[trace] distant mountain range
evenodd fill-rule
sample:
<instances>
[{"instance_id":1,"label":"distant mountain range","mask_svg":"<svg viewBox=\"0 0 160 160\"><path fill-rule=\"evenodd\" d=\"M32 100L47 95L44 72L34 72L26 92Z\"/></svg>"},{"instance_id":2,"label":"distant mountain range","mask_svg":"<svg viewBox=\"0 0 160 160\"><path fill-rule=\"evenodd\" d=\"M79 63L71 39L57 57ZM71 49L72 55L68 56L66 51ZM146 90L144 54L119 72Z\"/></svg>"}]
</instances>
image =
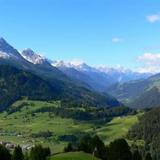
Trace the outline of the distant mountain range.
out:
<instances>
[{"instance_id":1,"label":"distant mountain range","mask_svg":"<svg viewBox=\"0 0 160 160\"><path fill-rule=\"evenodd\" d=\"M51 61L35 53L30 49L26 49L20 53L9 44L2 38L0 40L0 82L1 94L0 109L3 109L7 107L16 100L24 96L32 99L49 100L51 99L56 100L60 100L66 103L74 104L75 103L81 105L103 107L113 107L122 105L116 99L111 96L107 94L99 93L88 88L83 86L89 86L80 81L75 81L61 71L56 67L53 66Z\"/></svg>"},{"instance_id":2,"label":"distant mountain range","mask_svg":"<svg viewBox=\"0 0 160 160\"><path fill-rule=\"evenodd\" d=\"M106 88L116 83L121 83L126 82L131 80L144 79L150 76L152 74L150 73L143 73L133 72L133 71L122 68L116 68L118 69L106 67L92 67L84 63L80 63L76 64L71 62L58 61L54 61L53 63L52 61L52 65L56 67L72 79L81 81L87 84L93 89L97 91L104 92L106 91Z\"/></svg>"},{"instance_id":3,"label":"distant mountain range","mask_svg":"<svg viewBox=\"0 0 160 160\"><path fill-rule=\"evenodd\" d=\"M99 67L94 67L90 66L85 63L66 62L62 61L50 60L36 53L31 49L24 49L21 53L9 44L2 38L0 38L0 65L4 67L4 65L8 65L17 69L21 72L24 71L28 74L32 74L32 76L36 76L35 78L39 77L42 81L47 83L46 86L51 85L53 93L49 92L52 98L62 100L68 102L73 102L85 104L95 106L105 106L110 107L117 106L121 105L120 101L121 102L126 105L133 107L155 107L160 106L160 102L159 98L160 94L160 74L153 75L150 73L140 73L120 67L118 68L111 68L103 66ZM0 78L5 79L5 77L0 77ZM119 101L114 98L112 97L116 97ZM22 94L23 96L26 94Z\"/></svg>"},{"instance_id":4,"label":"distant mountain range","mask_svg":"<svg viewBox=\"0 0 160 160\"><path fill-rule=\"evenodd\" d=\"M114 85L109 87L107 91L125 104L132 107L142 108L149 107L159 107L160 105L160 74L157 74L143 80L130 81L122 84L118 84L118 83Z\"/></svg>"},{"instance_id":5,"label":"distant mountain range","mask_svg":"<svg viewBox=\"0 0 160 160\"><path fill-rule=\"evenodd\" d=\"M43 72L44 68L48 72L48 69L56 71L57 67L65 75L71 79L84 86L88 88L93 89L100 92L105 91L106 88L111 85L118 82L121 83L126 82L131 80L142 79L149 77L152 74L148 73L142 73L134 72L130 70L122 68L111 68L102 66L100 67L92 67L84 63L78 63L59 61L54 60L54 61L48 59L36 53L31 49L26 49L24 50L20 53L15 49L8 44L7 43L2 37L0 40L1 47L0 45L0 58L10 60L11 58L12 62L10 63L17 63L15 60L19 59L19 63L24 66L22 67L28 68L28 63L31 63L35 65L33 67L32 65L32 70L36 70L36 72L38 68L40 68L40 72L45 73ZM36 69L34 69L35 67L36 65Z\"/></svg>"},{"instance_id":6,"label":"distant mountain range","mask_svg":"<svg viewBox=\"0 0 160 160\"><path fill-rule=\"evenodd\" d=\"M0 40L0 58L1 58L13 61L10 63L17 63L17 66L19 62L21 67L22 65L25 69L26 68L30 67L30 63L35 64L33 65L32 66L32 70L36 72L39 67L39 72L45 73L43 71L47 72L47 76L49 75L49 69L50 71L54 70L58 75L58 68L61 72L61 77L63 71L63 76L65 75L71 79L82 85L91 89L93 89L100 92L105 91L106 88L111 85L118 82L121 83L126 82L131 80L142 79L149 77L152 74L148 73L141 73L130 71L132 70L125 69L121 67L116 69L102 66L100 67L92 67L84 63L78 63L59 61L54 60L54 61L48 59L36 53L31 49L26 49L24 50L20 53L6 42L2 37ZM17 62L18 59L19 61L18 63Z\"/></svg>"}]
</instances>

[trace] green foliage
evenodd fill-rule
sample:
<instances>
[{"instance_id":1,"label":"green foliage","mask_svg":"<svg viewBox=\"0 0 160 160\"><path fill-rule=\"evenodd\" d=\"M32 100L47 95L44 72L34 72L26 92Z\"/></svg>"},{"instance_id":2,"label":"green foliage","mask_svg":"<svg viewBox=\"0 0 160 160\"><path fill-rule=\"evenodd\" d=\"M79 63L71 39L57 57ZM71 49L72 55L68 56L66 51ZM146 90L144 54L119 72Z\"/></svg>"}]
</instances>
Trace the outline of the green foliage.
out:
<instances>
[{"instance_id":1,"label":"green foliage","mask_svg":"<svg viewBox=\"0 0 160 160\"><path fill-rule=\"evenodd\" d=\"M45 148L40 145L37 145L31 149L29 156L28 154L30 152L26 152L24 156L22 150L20 146L15 147L12 155L11 156L10 152L5 146L1 145L0 146L0 159L5 160L46 160L48 156L49 157L51 155L50 148Z\"/></svg>"},{"instance_id":2,"label":"green foliage","mask_svg":"<svg viewBox=\"0 0 160 160\"><path fill-rule=\"evenodd\" d=\"M138 150L136 150L133 152L132 159L133 160L142 160L142 157Z\"/></svg>"},{"instance_id":3,"label":"green foliage","mask_svg":"<svg viewBox=\"0 0 160 160\"><path fill-rule=\"evenodd\" d=\"M15 147L14 152L13 150L12 160L23 160L24 158L24 156L22 150L20 146L16 146L18 147Z\"/></svg>"},{"instance_id":4,"label":"green foliage","mask_svg":"<svg viewBox=\"0 0 160 160\"><path fill-rule=\"evenodd\" d=\"M29 99L46 100L53 99L55 96L55 89L48 83L37 76L31 73L17 69L13 67L9 66L5 66L1 65L0 68L0 94L1 92L0 99L1 99L0 104L0 108L1 110L4 109L10 105L17 100L24 96L28 97Z\"/></svg>"},{"instance_id":5,"label":"green foliage","mask_svg":"<svg viewBox=\"0 0 160 160\"><path fill-rule=\"evenodd\" d=\"M110 143L109 148L109 160L130 160L132 159L132 155L130 150L130 146L129 148L127 141L126 143L125 139L118 139Z\"/></svg>"},{"instance_id":6,"label":"green foliage","mask_svg":"<svg viewBox=\"0 0 160 160\"><path fill-rule=\"evenodd\" d=\"M76 142L78 139L77 135L73 135L69 134L71 135L62 135L58 137L58 140L61 141L72 142Z\"/></svg>"},{"instance_id":7,"label":"green foliage","mask_svg":"<svg viewBox=\"0 0 160 160\"><path fill-rule=\"evenodd\" d=\"M31 136L34 138L42 137L46 139L53 136L53 133L50 131L41 131L37 133L33 133Z\"/></svg>"},{"instance_id":8,"label":"green foliage","mask_svg":"<svg viewBox=\"0 0 160 160\"><path fill-rule=\"evenodd\" d=\"M36 145L35 147L31 149L30 154L30 160L46 160L49 155L50 157L51 152L50 154L50 149L48 148L44 148L40 145Z\"/></svg>"},{"instance_id":9,"label":"green foliage","mask_svg":"<svg viewBox=\"0 0 160 160\"><path fill-rule=\"evenodd\" d=\"M78 149L81 151L83 151L87 153L94 153L96 157L98 157L102 159L107 159L107 153L106 148L102 140L96 135L92 137L88 135L85 136L80 140Z\"/></svg>"},{"instance_id":10,"label":"green foliage","mask_svg":"<svg viewBox=\"0 0 160 160\"><path fill-rule=\"evenodd\" d=\"M29 157L28 152L25 152L24 155L24 160L29 160Z\"/></svg>"},{"instance_id":11,"label":"green foliage","mask_svg":"<svg viewBox=\"0 0 160 160\"><path fill-rule=\"evenodd\" d=\"M145 157L145 160L152 160L151 154L149 153L147 153Z\"/></svg>"},{"instance_id":12,"label":"green foliage","mask_svg":"<svg viewBox=\"0 0 160 160\"><path fill-rule=\"evenodd\" d=\"M0 145L0 159L5 160L11 160L11 155L8 149L7 149L2 145Z\"/></svg>"},{"instance_id":13,"label":"green foliage","mask_svg":"<svg viewBox=\"0 0 160 160\"><path fill-rule=\"evenodd\" d=\"M93 151L91 148L91 143L92 137L91 139L90 135L85 135L80 141L78 148L80 151L83 151L87 153L92 153Z\"/></svg>"},{"instance_id":14,"label":"green foliage","mask_svg":"<svg viewBox=\"0 0 160 160\"><path fill-rule=\"evenodd\" d=\"M126 140L122 138L121 139L117 139L110 143L109 146L105 146L103 142L97 135L93 136L93 137L89 135L84 135L86 136L82 137L78 144L74 144L74 147L73 144L69 143L67 147L65 147L65 152L81 151L92 154L93 157L98 157L103 160L142 160L142 156L139 150L136 145L133 152L131 152L131 149L128 144Z\"/></svg>"},{"instance_id":15,"label":"green foliage","mask_svg":"<svg viewBox=\"0 0 160 160\"><path fill-rule=\"evenodd\" d=\"M32 145L36 142L38 144L42 144L45 146L50 146L52 153L62 152L64 148L68 142L75 142L85 134L88 133L92 134L96 134L107 144L117 138L123 137L127 134L128 130L131 126L137 122L137 115L124 116L128 114L132 114L132 110L125 107L105 108L94 108L78 106L71 107L68 109L73 109L75 116L78 109L85 112L92 113L93 120L88 121L80 120L76 120L71 117L67 117L67 111L64 113L62 113L66 118L60 114L53 112L52 108L61 108L60 101L37 101L22 99L24 100L16 101L9 109L9 111L0 113L0 121L1 125L0 128L0 132L4 135L0 135L0 141L5 141L13 143L17 145L22 145L22 141L28 145ZM120 117L113 118L118 115L123 115ZM44 112L44 107L46 109ZM40 111L36 112L38 110L42 110ZM104 116L105 118L101 118ZM34 140L31 142L30 140Z\"/></svg>"},{"instance_id":16,"label":"green foliage","mask_svg":"<svg viewBox=\"0 0 160 160\"><path fill-rule=\"evenodd\" d=\"M104 122L110 121L113 117L122 116L124 116L130 114L136 114L136 111L127 107L123 107L107 108L102 107L100 108L91 107L81 106L77 107L73 106L67 107L64 105L60 105L60 107L53 107L51 106L47 107L39 108L32 113L43 113L47 112L54 113L54 114L63 118L73 118L73 119L86 121L93 120L101 120Z\"/></svg>"},{"instance_id":17,"label":"green foliage","mask_svg":"<svg viewBox=\"0 0 160 160\"><path fill-rule=\"evenodd\" d=\"M107 147L106 149L105 145L101 139L96 135L92 138L91 143L91 145L92 149L91 149L94 153L95 151L95 156L100 158L104 160L108 159L107 158L107 153L108 155L107 151Z\"/></svg>"},{"instance_id":18,"label":"green foliage","mask_svg":"<svg viewBox=\"0 0 160 160\"><path fill-rule=\"evenodd\" d=\"M64 148L64 152L72 152L74 150L72 144L71 143L67 143L69 144Z\"/></svg>"},{"instance_id":19,"label":"green foliage","mask_svg":"<svg viewBox=\"0 0 160 160\"><path fill-rule=\"evenodd\" d=\"M157 109L153 109L146 113L139 119L139 123L133 126L131 130L129 131L128 135L130 139L135 139L133 140L141 139L145 140L146 144L146 147L145 147L147 151L149 150L154 157L157 157L154 159L159 159L160 157L160 134L159 136L160 128L160 108L155 108Z\"/></svg>"}]
</instances>

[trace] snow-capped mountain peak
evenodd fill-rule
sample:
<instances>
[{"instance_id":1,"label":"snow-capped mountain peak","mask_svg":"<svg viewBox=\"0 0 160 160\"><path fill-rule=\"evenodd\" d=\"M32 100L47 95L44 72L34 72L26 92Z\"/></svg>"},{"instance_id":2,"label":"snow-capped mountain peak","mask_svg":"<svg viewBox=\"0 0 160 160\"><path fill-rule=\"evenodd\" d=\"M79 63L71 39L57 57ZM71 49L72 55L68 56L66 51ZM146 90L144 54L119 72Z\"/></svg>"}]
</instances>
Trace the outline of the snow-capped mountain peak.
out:
<instances>
[{"instance_id":1,"label":"snow-capped mountain peak","mask_svg":"<svg viewBox=\"0 0 160 160\"><path fill-rule=\"evenodd\" d=\"M0 39L0 58L6 59L11 58L17 59L21 58L21 56L17 50L13 48L10 44L7 43L5 39L1 38Z\"/></svg>"},{"instance_id":2,"label":"snow-capped mountain peak","mask_svg":"<svg viewBox=\"0 0 160 160\"><path fill-rule=\"evenodd\" d=\"M53 61L52 60L51 65L58 68L65 68L63 67L71 68L73 66L70 66L70 64L66 62L65 62L62 60L56 60L58 61Z\"/></svg>"},{"instance_id":3,"label":"snow-capped mountain peak","mask_svg":"<svg viewBox=\"0 0 160 160\"><path fill-rule=\"evenodd\" d=\"M73 68L79 71L87 71L93 69L93 68L89 66L85 63L81 61L74 61L76 60L72 61L65 61L59 60L61 61L54 61L52 62L52 66L59 68Z\"/></svg>"},{"instance_id":4,"label":"snow-capped mountain peak","mask_svg":"<svg viewBox=\"0 0 160 160\"><path fill-rule=\"evenodd\" d=\"M21 53L22 57L26 59L28 61L34 64L41 64L48 63L47 59L40 55L34 52L32 49L28 48L26 49L24 49Z\"/></svg>"}]
</instances>

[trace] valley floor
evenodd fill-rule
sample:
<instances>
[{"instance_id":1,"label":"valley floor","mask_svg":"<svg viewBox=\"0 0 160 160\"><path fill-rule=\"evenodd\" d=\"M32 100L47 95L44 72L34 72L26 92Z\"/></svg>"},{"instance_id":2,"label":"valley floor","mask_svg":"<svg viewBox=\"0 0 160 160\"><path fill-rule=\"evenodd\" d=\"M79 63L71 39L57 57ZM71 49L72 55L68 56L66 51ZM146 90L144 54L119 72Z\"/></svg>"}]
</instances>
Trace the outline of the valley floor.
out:
<instances>
[{"instance_id":1,"label":"valley floor","mask_svg":"<svg viewBox=\"0 0 160 160\"><path fill-rule=\"evenodd\" d=\"M117 138L124 137L127 133L129 128L133 125L138 122L138 115L134 115L123 117L116 117L111 121L107 123L97 123L81 121L74 120L70 118L64 118L56 116L48 112L42 113L34 113L35 110L40 109L47 106L58 107L58 102L52 101L54 102L35 101L21 100L12 105L13 110L14 112L9 114L5 112L0 113L0 141L10 142L14 144L20 144L24 148L30 147L34 144L41 144L45 146L49 146L53 153L62 152L68 141L67 137L71 138L75 138L74 135L80 135L86 133L93 133L99 135L106 144Z\"/></svg>"}]
</instances>

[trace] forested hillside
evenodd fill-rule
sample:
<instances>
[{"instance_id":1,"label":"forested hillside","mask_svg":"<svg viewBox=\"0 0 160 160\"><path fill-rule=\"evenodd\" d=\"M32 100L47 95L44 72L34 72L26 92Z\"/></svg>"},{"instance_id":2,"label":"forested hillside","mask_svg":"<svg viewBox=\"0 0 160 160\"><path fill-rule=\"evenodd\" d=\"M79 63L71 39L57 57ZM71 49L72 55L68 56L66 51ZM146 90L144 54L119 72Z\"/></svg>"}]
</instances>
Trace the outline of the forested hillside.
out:
<instances>
[{"instance_id":1,"label":"forested hillside","mask_svg":"<svg viewBox=\"0 0 160 160\"><path fill-rule=\"evenodd\" d=\"M23 70L18 69L14 67L6 65L1 65L0 68L0 83L1 97L0 106L1 110L7 107L17 100L24 96L30 98L28 99L45 100L61 100L65 102L67 104L78 104L78 103L83 105L90 106L106 106L110 107L115 106L119 106L120 104L117 100L109 96L105 96L97 93L95 93L87 89L78 87L73 89L68 90L59 83L59 81L55 81L54 84L51 83L33 74Z\"/></svg>"},{"instance_id":2,"label":"forested hillside","mask_svg":"<svg viewBox=\"0 0 160 160\"><path fill-rule=\"evenodd\" d=\"M155 74L157 75L152 76L147 79L140 80L127 82L128 83L119 84L119 83L112 86L107 89L107 92L114 96L119 100L123 102L125 105L136 108L145 108L156 107L160 106L160 102L159 98L160 92L160 76L159 74Z\"/></svg>"},{"instance_id":3,"label":"forested hillside","mask_svg":"<svg viewBox=\"0 0 160 160\"><path fill-rule=\"evenodd\" d=\"M146 144L145 146L146 150L150 151L152 153L154 160L159 160L160 158L160 124L160 108L155 108L157 109L153 109L145 114L139 119L139 123L133 126L131 130L129 132L129 137L132 139L141 139L145 140Z\"/></svg>"}]
</instances>

